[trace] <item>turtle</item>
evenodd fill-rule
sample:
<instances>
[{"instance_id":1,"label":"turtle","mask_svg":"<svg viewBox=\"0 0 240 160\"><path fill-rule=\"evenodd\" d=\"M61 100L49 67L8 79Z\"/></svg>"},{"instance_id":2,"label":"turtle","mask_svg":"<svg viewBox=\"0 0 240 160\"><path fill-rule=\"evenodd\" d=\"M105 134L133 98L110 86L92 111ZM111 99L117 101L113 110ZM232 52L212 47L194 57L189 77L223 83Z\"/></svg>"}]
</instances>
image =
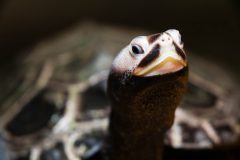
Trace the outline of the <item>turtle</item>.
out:
<instances>
[{"instance_id":1,"label":"turtle","mask_svg":"<svg viewBox=\"0 0 240 160\"><path fill-rule=\"evenodd\" d=\"M1 102L1 134L6 144L9 151L14 158L21 156L45 159L59 159L53 155L57 152L64 159L78 158L89 159L99 154L102 147L108 124L108 116L110 113L109 101L106 96L107 80L108 70L112 62L114 55L134 37L142 34L149 35L149 32L141 30L120 29L91 23L86 23L78 26L74 29L57 35L50 39L39 43L25 52L31 52L31 54L19 60L19 71L17 75L11 75L10 79L15 80L15 84L7 87L8 92ZM176 152L180 150L187 154L194 149L200 151L204 150L211 151L228 146L234 146L238 143L239 135L239 108L239 98L238 86L234 78L225 68L193 54L188 54L188 59L190 68L188 90L182 102L176 111L175 121L172 128L164 135L164 145L167 157L173 155L168 153ZM32 113L37 108L41 109L36 113ZM43 116L38 116L41 112ZM32 124L30 129L28 124ZM14 95L10 94L15 91Z\"/></svg>"}]
</instances>

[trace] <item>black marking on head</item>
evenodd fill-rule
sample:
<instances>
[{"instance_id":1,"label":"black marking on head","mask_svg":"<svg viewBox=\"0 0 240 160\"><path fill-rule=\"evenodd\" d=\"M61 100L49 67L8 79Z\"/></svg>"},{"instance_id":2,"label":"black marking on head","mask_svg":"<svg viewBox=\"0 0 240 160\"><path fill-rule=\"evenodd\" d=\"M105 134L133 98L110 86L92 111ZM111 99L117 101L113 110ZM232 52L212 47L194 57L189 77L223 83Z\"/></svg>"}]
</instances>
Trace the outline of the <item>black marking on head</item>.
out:
<instances>
[{"instance_id":1,"label":"black marking on head","mask_svg":"<svg viewBox=\"0 0 240 160\"><path fill-rule=\"evenodd\" d=\"M144 56L144 58L140 63L138 66L139 67L143 67L149 64L150 63L159 56L160 52L160 45L158 44L157 43L145 58Z\"/></svg>"},{"instance_id":2,"label":"black marking on head","mask_svg":"<svg viewBox=\"0 0 240 160\"><path fill-rule=\"evenodd\" d=\"M148 36L148 40L149 44L151 44L157 40L155 39L158 39L160 37L161 33L156 33L158 34L155 34Z\"/></svg>"},{"instance_id":3,"label":"black marking on head","mask_svg":"<svg viewBox=\"0 0 240 160\"><path fill-rule=\"evenodd\" d=\"M175 49L177 53L180 57L182 57L183 60L186 60L186 56L183 50L180 48L179 47L175 42L173 42Z\"/></svg>"}]
</instances>

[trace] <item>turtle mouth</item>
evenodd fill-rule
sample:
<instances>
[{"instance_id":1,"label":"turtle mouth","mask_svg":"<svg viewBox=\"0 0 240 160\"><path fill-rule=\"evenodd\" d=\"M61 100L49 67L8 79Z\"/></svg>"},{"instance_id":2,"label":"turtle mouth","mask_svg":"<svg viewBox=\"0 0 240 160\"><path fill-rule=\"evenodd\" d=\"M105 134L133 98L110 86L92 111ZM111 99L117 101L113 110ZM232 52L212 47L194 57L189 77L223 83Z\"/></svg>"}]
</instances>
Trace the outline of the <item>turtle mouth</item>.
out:
<instances>
[{"instance_id":1,"label":"turtle mouth","mask_svg":"<svg viewBox=\"0 0 240 160\"><path fill-rule=\"evenodd\" d=\"M174 58L169 56L163 60L159 62L160 61L154 61L150 64L147 66L143 67L139 67L134 70L133 74L137 76L147 77L151 76L162 75L179 71L180 70L186 66L187 66L186 62L183 60Z\"/></svg>"}]
</instances>

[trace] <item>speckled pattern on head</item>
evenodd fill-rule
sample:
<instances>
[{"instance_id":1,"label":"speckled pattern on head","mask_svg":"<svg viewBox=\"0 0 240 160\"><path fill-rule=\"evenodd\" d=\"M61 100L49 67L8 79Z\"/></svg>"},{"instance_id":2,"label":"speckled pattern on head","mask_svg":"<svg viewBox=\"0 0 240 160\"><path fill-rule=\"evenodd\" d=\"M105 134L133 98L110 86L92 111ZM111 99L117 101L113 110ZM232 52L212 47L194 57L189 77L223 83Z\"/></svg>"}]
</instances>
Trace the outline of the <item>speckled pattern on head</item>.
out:
<instances>
[{"instance_id":1,"label":"speckled pattern on head","mask_svg":"<svg viewBox=\"0 0 240 160\"><path fill-rule=\"evenodd\" d=\"M140 36L132 40L130 44L121 51L114 61L109 75L107 92L109 97L112 110L111 110L109 130L109 135L105 144L105 150L107 159L112 160L161 160L163 139L163 135L166 130L170 128L174 120L174 115L176 107L179 105L184 94L186 92L188 76L188 65L186 55L183 49L183 44L181 41L181 36L177 30L169 30L165 32L148 36Z\"/></svg>"}]
</instances>

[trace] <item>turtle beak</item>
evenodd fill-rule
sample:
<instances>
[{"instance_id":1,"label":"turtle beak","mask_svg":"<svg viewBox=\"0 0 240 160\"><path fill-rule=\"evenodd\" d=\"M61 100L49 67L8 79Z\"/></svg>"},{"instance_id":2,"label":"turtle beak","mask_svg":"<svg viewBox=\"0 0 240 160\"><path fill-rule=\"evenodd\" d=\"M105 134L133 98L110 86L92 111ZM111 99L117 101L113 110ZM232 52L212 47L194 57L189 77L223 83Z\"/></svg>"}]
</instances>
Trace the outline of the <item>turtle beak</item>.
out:
<instances>
[{"instance_id":1,"label":"turtle beak","mask_svg":"<svg viewBox=\"0 0 240 160\"><path fill-rule=\"evenodd\" d=\"M187 66L187 64L184 60L180 59L177 59L171 56L165 57L163 60L160 55L160 57L156 59L150 63L146 66L142 67L138 67L135 69L133 74L137 76L147 77L148 76L161 75L169 73L172 73L177 71L180 70L186 66Z\"/></svg>"}]
</instances>

